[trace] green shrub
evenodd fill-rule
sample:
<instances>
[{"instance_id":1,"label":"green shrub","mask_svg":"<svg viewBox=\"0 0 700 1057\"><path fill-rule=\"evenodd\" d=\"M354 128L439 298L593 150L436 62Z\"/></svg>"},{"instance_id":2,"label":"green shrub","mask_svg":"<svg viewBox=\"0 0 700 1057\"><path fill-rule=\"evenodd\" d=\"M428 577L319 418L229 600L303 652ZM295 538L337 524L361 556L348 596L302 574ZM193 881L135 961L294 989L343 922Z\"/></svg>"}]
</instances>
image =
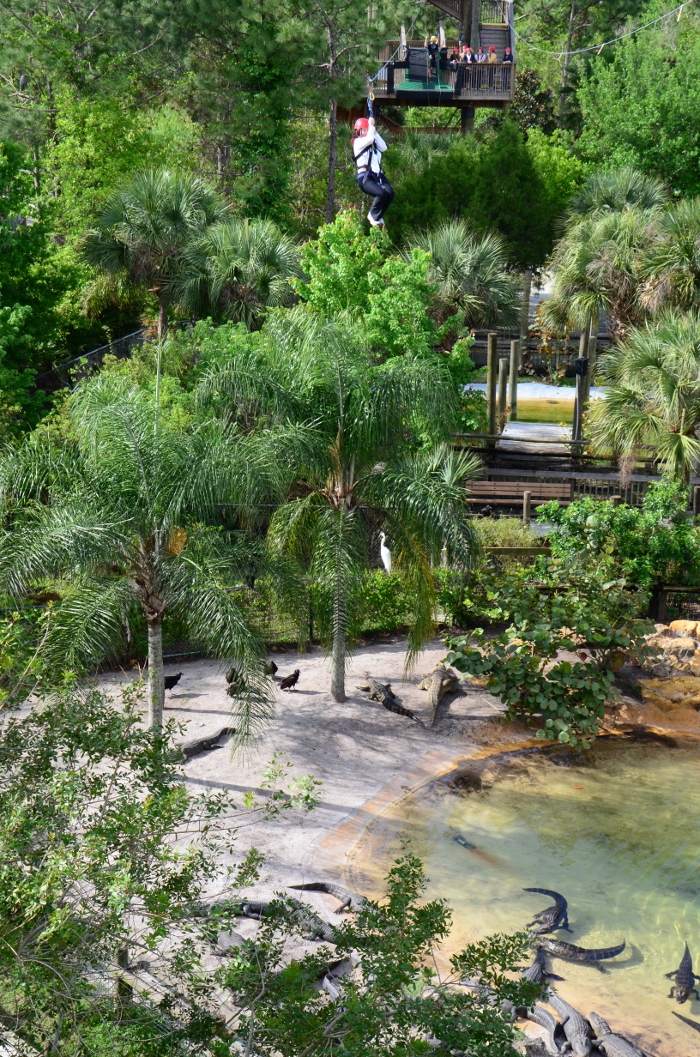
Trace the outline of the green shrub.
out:
<instances>
[{"instance_id":1,"label":"green shrub","mask_svg":"<svg viewBox=\"0 0 700 1057\"><path fill-rule=\"evenodd\" d=\"M539 508L539 520L554 523L558 528L549 536L553 555L569 560L584 555L591 558L609 556L622 574L632 583L647 588L660 584L700 584L700 532L687 517L687 487L676 481L664 480L650 483L641 509L623 504L615 508L611 501L601 501L586 497L562 509L555 501Z\"/></svg>"},{"instance_id":2,"label":"green shrub","mask_svg":"<svg viewBox=\"0 0 700 1057\"><path fill-rule=\"evenodd\" d=\"M630 588L623 579L611 577L611 563L605 560L589 568L556 558L546 568L547 583L528 582L521 574L505 577L501 592L494 599L494 610L509 614L513 623L503 634L488 639L480 628L471 636L448 639L448 662L461 672L487 677L487 688L505 704L508 719L518 718L537 728L537 737L587 747L599 731L616 672L627 659L638 664L651 654L645 642L654 625L639 616L648 601L645 593ZM560 651L576 651L578 661L559 657Z\"/></svg>"}]
</instances>

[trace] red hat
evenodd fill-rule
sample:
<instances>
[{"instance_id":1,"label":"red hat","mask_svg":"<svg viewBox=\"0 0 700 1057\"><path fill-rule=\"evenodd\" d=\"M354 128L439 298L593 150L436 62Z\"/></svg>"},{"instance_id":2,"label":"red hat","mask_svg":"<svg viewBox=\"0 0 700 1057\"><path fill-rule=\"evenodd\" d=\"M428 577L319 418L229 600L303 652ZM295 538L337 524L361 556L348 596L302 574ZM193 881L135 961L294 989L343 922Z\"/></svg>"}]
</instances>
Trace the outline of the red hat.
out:
<instances>
[{"instance_id":1,"label":"red hat","mask_svg":"<svg viewBox=\"0 0 700 1057\"><path fill-rule=\"evenodd\" d=\"M354 125L354 130L356 133L363 132L367 132L369 129L369 122L367 118L358 118Z\"/></svg>"},{"instance_id":2,"label":"red hat","mask_svg":"<svg viewBox=\"0 0 700 1057\"><path fill-rule=\"evenodd\" d=\"M495 46L491 45L489 48L489 51L494 52L496 51Z\"/></svg>"}]
</instances>

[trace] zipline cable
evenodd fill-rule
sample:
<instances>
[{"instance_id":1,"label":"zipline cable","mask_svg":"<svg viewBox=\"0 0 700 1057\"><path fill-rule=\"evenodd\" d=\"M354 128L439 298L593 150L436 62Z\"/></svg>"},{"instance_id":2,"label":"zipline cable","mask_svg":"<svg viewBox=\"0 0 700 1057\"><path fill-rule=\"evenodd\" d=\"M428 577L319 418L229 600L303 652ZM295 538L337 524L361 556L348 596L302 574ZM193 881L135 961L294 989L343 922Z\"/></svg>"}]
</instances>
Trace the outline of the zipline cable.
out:
<instances>
[{"instance_id":1,"label":"zipline cable","mask_svg":"<svg viewBox=\"0 0 700 1057\"><path fill-rule=\"evenodd\" d=\"M684 2L645 24L628 31L602 43L571 51L552 51L538 47L525 39L513 28L514 34L521 43L542 54L555 56L559 60L567 55L571 56L596 51L600 54L604 47L618 42L656 24L673 15L677 15L677 22L680 18L684 7L688 6L695 0L684 0Z\"/></svg>"}]
</instances>

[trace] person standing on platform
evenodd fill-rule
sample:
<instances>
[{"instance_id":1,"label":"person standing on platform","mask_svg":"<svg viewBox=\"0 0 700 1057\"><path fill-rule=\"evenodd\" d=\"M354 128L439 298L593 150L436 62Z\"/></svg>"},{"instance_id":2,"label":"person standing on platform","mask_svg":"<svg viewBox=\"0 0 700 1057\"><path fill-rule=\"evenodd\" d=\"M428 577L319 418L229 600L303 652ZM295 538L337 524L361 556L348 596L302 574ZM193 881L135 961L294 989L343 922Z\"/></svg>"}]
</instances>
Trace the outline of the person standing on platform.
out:
<instances>
[{"instance_id":1,"label":"person standing on platform","mask_svg":"<svg viewBox=\"0 0 700 1057\"><path fill-rule=\"evenodd\" d=\"M395 196L394 190L382 169L381 156L388 146L376 129L374 118L358 118L354 126L355 135L351 141L357 172L357 181L363 193L374 197L367 218L372 227L380 227L386 230L384 215Z\"/></svg>"}]
</instances>

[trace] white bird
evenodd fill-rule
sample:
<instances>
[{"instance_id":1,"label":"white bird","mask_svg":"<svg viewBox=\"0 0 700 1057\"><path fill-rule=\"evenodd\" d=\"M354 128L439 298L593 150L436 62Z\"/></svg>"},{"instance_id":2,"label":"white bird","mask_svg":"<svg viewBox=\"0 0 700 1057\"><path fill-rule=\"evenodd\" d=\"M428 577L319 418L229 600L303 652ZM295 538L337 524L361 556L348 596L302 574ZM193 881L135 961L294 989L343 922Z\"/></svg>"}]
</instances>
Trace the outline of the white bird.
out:
<instances>
[{"instance_id":1,"label":"white bird","mask_svg":"<svg viewBox=\"0 0 700 1057\"><path fill-rule=\"evenodd\" d=\"M386 545L385 540L386 538L384 532L380 532L380 553L382 562L387 573L391 573L391 552Z\"/></svg>"}]
</instances>

